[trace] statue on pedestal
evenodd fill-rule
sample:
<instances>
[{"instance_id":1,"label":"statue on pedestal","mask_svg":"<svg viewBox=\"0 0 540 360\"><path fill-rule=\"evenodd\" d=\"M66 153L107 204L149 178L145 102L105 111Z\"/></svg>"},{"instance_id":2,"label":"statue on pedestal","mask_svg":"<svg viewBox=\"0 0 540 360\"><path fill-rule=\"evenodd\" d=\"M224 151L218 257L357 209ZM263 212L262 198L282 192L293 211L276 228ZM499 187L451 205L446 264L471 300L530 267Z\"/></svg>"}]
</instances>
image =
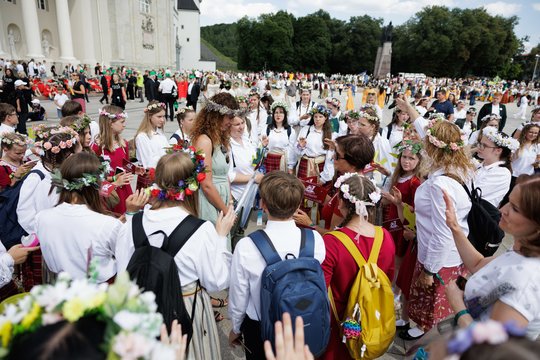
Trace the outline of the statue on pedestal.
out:
<instances>
[{"instance_id":1,"label":"statue on pedestal","mask_svg":"<svg viewBox=\"0 0 540 360\"><path fill-rule=\"evenodd\" d=\"M381 38L380 40L382 45L385 42L391 42L392 40L392 36L393 26L391 21L386 27L383 27L383 30L381 34Z\"/></svg>"},{"instance_id":2,"label":"statue on pedestal","mask_svg":"<svg viewBox=\"0 0 540 360\"><path fill-rule=\"evenodd\" d=\"M7 36L10 53L12 59L16 60L18 57L16 49L16 43L20 41L15 35L13 29L10 29Z\"/></svg>"}]
</instances>

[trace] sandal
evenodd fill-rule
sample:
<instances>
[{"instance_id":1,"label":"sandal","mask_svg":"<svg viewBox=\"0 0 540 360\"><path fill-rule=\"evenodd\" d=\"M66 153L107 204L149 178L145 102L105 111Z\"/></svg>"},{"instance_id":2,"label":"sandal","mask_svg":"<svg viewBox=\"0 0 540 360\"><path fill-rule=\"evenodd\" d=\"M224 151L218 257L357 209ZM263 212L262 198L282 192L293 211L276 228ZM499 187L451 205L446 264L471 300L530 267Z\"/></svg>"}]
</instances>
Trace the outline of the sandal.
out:
<instances>
[{"instance_id":1,"label":"sandal","mask_svg":"<svg viewBox=\"0 0 540 360\"><path fill-rule=\"evenodd\" d=\"M216 322L217 323L223 320L224 320L224 316L218 311L214 311L214 318Z\"/></svg>"},{"instance_id":2,"label":"sandal","mask_svg":"<svg viewBox=\"0 0 540 360\"><path fill-rule=\"evenodd\" d=\"M223 299L219 298L210 297L211 299L212 307L217 308L222 308L228 306L228 302L227 299Z\"/></svg>"}]
</instances>

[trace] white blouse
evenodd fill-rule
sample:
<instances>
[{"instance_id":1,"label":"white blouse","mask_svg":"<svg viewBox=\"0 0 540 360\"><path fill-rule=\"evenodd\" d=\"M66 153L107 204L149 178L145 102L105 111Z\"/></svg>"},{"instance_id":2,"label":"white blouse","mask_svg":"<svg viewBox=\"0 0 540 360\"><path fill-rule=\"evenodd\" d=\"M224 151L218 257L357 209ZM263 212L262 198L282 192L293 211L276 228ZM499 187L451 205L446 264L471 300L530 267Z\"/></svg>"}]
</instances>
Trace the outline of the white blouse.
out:
<instances>
[{"instance_id":1,"label":"white blouse","mask_svg":"<svg viewBox=\"0 0 540 360\"><path fill-rule=\"evenodd\" d=\"M177 145L178 143L178 139L173 135L177 135L180 140L185 141L190 141L190 137L184 133L179 129L170 137L169 141L169 145Z\"/></svg>"},{"instance_id":2,"label":"white blouse","mask_svg":"<svg viewBox=\"0 0 540 360\"><path fill-rule=\"evenodd\" d=\"M228 175L231 186L231 192L234 199L239 200L241 197L246 187L247 183L234 183L237 174L250 175L250 176L254 174L253 159L256 155L257 147L248 138L244 137L241 144L236 141L232 138L230 139L232 160L229 163L229 170Z\"/></svg>"},{"instance_id":3,"label":"white blouse","mask_svg":"<svg viewBox=\"0 0 540 360\"><path fill-rule=\"evenodd\" d=\"M389 139L388 138L388 125L383 128L381 137L388 140L391 149L394 149L394 146L401 142L403 139L403 133L404 129L403 126L399 126L395 124L392 124L392 131L391 131Z\"/></svg>"},{"instance_id":4,"label":"white blouse","mask_svg":"<svg viewBox=\"0 0 540 360\"><path fill-rule=\"evenodd\" d=\"M510 170L502 166L506 162L502 161L499 161L487 166L481 165L477 170L474 181L474 186L480 188L482 191L482 198L498 208L500 203L510 188L511 176Z\"/></svg>"},{"instance_id":5,"label":"white blouse","mask_svg":"<svg viewBox=\"0 0 540 360\"><path fill-rule=\"evenodd\" d=\"M151 138L145 133L139 133L136 138L136 155L139 162L145 169L151 168L155 168L160 158L166 154L166 148L170 147L169 142L161 129L159 129L151 134Z\"/></svg>"},{"instance_id":6,"label":"white blouse","mask_svg":"<svg viewBox=\"0 0 540 360\"><path fill-rule=\"evenodd\" d=\"M512 169L513 171L512 176L517 177L523 174L531 175L534 174L534 167L533 165L536 161L537 157L540 153L540 146L537 144L533 144L529 146L525 146L520 150L518 150L517 157L512 160Z\"/></svg>"},{"instance_id":7,"label":"white blouse","mask_svg":"<svg viewBox=\"0 0 540 360\"><path fill-rule=\"evenodd\" d=\"M437 273L443 267L454 267L460 265L462 261L457 250L451 231L446 224L445 205L442 190L446 190L454 204L457 214L458 223L466 236L469 232L467 217L471 208L471 202L464 188L456 181L446 176L441 176L445 173L442 168L429 175L428 179L419 186L416 192L414 201L416 217L418 248L418 261L430 272Z\"/></svg>"},{"instance_id":8,"label":"white blouse","mask_svg":"<svg viewBox=\"0 0 540 360\"><path fill-rule=\"evenodd\" d=\"M55 273L66 272L76 279L85 278L87 274L88 254L90 248L92 257L98 264L98 282L105 282L116 274L116 262L114 258L114 250L116 246L116 242L122 223L116 218L95 212L90 209L84 204L73 204L63 203L55 207L39 212L36 217L36 233L39 240L44 260L50 270Z\"/></svg>"},{"instance_id":9,"label":"white blouse","mask_svg":"<svg viewBox=\"0 0 540 360\"><path fill-rule=\"evenodd\" d=\"M294 153L290 159L294 159L294 162L290 161L289 164L289 169L293 168L295 163L303 156L313 158L321 156L325 156L325 161L323 171L320 175L320 177L323 182L327 182L332 180L334 175L334 165L333 161L334 150L324 150L322 137L323 131L316 130L314 125L301 128L298 135L297 139L293 148ZM306 148L298 148L298 139L306 137ZM332 134L332 139L335 139L335 134Z\"/></svg>"},{"instance_id":10,"label":"white blouse","mask_svg":"<svg viewBox=\"0 0 540 360\"><path fill-rule=\"evenodd\" d=\"M297 104L294 117L292 116L288 117L288 123L291 125L299 125L303 127L307 126L310 121L311 117L307 119L301 120L300 121L300 117L304 115L309 113L311 109L318 106L317 102L311 101L306 105L304 105L301 101Z\"/></svg>"},{"instance_id":11,"label":"white blouse","mask_svg":"<svg viewBox=\"0 0 540 360\"><path fill-rule=\"evenodd\" d=\"M7 253L6 249L0 241L0 288L4 286L10 282L13 278L14 266L14 260L11 255Z\"/></svg>"},{"instance_id":12,"label":"white blouse","mask_svg":"<svg viewBox=\"0 0 540 360\"><path fill-rule=\"evenodd\" d=\"M22 228L29 234L36 233L36 215L39 211L53 207L58 203L59 195L55 189L49 194L51 187L51 174L43 165L40 160L32 170L40 170L44 175L43 182L38 174L32 173L26 178L21 186L19 197L19 201L17 205L17 213L18 221Z\"/></svg>"},{"instance_id":13,"label":"white blouse","mask_svg":"<svg viewBox=\"0 0 540 360\"><path fill-rule=\"evenodd\" d=\"M287 157L287 164L293 167L296 162L295 152L294 149L296 142L297 137L295 130L291 128L289 136L287 130L283 128L282 130L271 129L268 135L268 143L267 148L269 153L274 152L285 152ZM266 125L263 132L263 136L266 136L267 132L267 127Z\"/></svg>"},{"instance_id":14,"label":"white blouse","mask_svg":"<svg viewBox=\"0 0 540 360\"><path fill-rule=\"evenodd\" d=\"M248 135L253 142L258 143L259 138L261 135L263 129L266 125L268 115L266 110L261 105L258 110L251 110L248 114L248 118L251 124L251 133ZM246 126L246 132L248 127ZM258 117L256 116L258 112Z\"/></svg>"},{"instance_id":15,"label":"white blouse","mask_svg":"<svg viewBox=\"0 0 540 360\"><path fill-rule=\"evenodd\" d=\"M392 154L392 149L389 142L386 137L382 137L378 132L373 141L375 152L375 156L374 161L381 165L390 172L393 172L396 164L396 158Z\"/></svg>"},{"instance_id":16,"label":"white blouse","mask_svg":"<svg viewBox=\"0 0 540 360\"><path fill-rule=\"evenodd\" d=\"M199 279L202 287L211 292L220 291L228 287L230 263L232 255L226 248L227 238L218 235L212 223L207 221L199 227L176 255L175 259L182 286L187 285ZM161 247L163 243L163 234L148 235L160 230L170 235L179 224L188 214L185 210L179 207L174 207L156 210L144 210L142 222L145 232L151 245ZM119 273L125 270L135 250L132 229L132 216L122 227L117 241L115 253Z\"/></svg>"}]
</instances>

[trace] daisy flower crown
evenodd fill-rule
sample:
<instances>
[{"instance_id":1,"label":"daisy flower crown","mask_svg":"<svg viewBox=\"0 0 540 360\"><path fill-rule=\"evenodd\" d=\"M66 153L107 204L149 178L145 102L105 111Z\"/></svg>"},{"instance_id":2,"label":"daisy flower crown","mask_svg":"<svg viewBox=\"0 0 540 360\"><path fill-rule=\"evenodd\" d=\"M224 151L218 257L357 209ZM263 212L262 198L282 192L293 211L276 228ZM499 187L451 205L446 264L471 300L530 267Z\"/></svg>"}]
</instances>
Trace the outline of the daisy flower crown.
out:
<instances>
[{"instance_id":1,"label":"daisy flower crown","mask_svg":"<svg viewBox=\"0 0 540 360\"><path fill-rule=\"evenodd\" d=\"M41 133L42 141L38 141L33 144L37 147L41 147L45 151L50 151L55 154L57 154L64 149L73 147L77 143L78 139L78 134L73 128L68 126L62 127L54 127L48 131ZM69 135L71 139L63 140L56 144L46 139L58 134L62 134Z\"/></svg>"},{"instance_id":2,"label":"daisy flower crown","mask_svg":"<svg viewBox=\"0 0 540 360\"><path fill-rule=\"evenodd\" d=\"M175 113L175 115L183 114L187 111L194 111L193 107L191 106L184 106L186 107L179 108Z\"/></svg>"},{"instance_id":3,"label":"daisy flower crown","mask_svg":"<svg viewBox=\"0 0 540 360\"><path fill-rule=\"evenodd\" d=\"M381 194L380 189L375 186L376 190L369 194L370 201L366 201L359 199L355 196L350 193L350 188L348 184L344 184L345 181L355 176L360 176L356 173L345 173L336 180L334 187L340 190L343 194L343 198L347 199L351 203L355 205L355 210L356 214L364 217L368 217L367 206L374 206L378 203L381 198Z\"/></svg>"},{"instance_id":4,"label":"daisy flower crown","mask_svg":"<svg viewBox=\"0 0 540 360\"><path fill-rule=\"evenodd\" d=\"M185 196L189 196L199 189L201 182L205 180L206 176L206 170L204 161L205 159L205 155L201 150L197 150L192 146L175 145L167 150L168 153L181 152L187 153L195 166L195 168L191 176L186 179L181 180L173 187L166 189L162 189L156 184L154 184L150 187L146 189L147 193L152 197L162 201L167 200L180 201L184 201Z\"/></svg>"},{"instance_id":5,"label":"daisy flower crown","mask_svg":"<svg viewBox=\"0 0 540 360\"><path fill-rule=\"evenodd\" d=\"M426 135L428 141L436 147L444 150L449 152L454 151L454 152L464 147L465 143L464 142L466 139L466 135L460 131L461 135L460 141L456 142L452 142L448 144L437 138L433 133L432 129L434 125L442 121L447 121L445 120L441 120L438 113L431 115L427 126Z\"/></svg>"},{"instance_id":6,"label":"daisy flower crown","mask_svg":"<svg viewBox=\"0 0 540 360\"><path fill-rule=\"evenodd\" d=\"M113 114L106 111L102 109L99 109L99 115L101 116L105 116L112 120L123 119L127 119L128 117L127 113L124 111L120 113L116 114Z\"/></svg>"},{"instance_id":7,"label":"daisy flower crown","mask_svg":"<svg viewBox=\"0 0 540 360\"><path fill-rule=\"evenodd\" d=\"M238 103L247 103L248 101L248 99L244 96L236 96L236 99Z\"/></svg>"},{"instance_id":8,"label":"daisy flower crown","mask_svg":"<svg viewBox=\"0 0 540 360\"><path fill-rule=\"evenodd\" d=\"M248 111L245 109L238 109L234 110L225 105L219 104L209 99L205 101L204 108L207 112L217 112L221 115L226 116L236 116L241 117L245 115Z\"/></svg>"},{"instance_id":9,"label":"daisy flower crown","mask_svg":"<svg viewBox=\"0 0 540 360\"><path fill-rule=\"evenodd\" d=\"M482 123L485 122L492 120L496 120L501 121L502 117L497 114L489 114L480 119Z\"/></svg>"},{"instance_id":10,"label":"daisy flower crown","mask_svg":"<svg viewBox=\"0 0 540 360\"><path fill-rule=\"evenodd\" d=\"M29 145L33 142L30 138L23 134L15 133L4 133L0 134L0 144L12 145L13 144L21 146L25 146ZM18 136L12 136L14 137L9 136L10 134L14 134L18 135L24 139L25 140L21 140Z\"/></svg>"},{"instance_id":11,"label":"daisy flower crown","mask_svg":"<svg viewBox=\"0 0 540 360\"><path fill-rule=\"evenodd\" d=\"M275 101L271 106L271 111L273 112L276 108L280 107L284 109L287 114L289 110L289 106L284 102L280 101Z\"/></svg>"},{"instance_id":12,"label":"daisy flower crown","mask_svg":"<svg viewBox=\"0 0 540 360\"><path fill-rule=\"evenodd\" d=\"M29 294L14 304L8 304L0 316L0 325L1 351L4 357L9 353L15 337L34 331L43 326L52 325L61 321L75 322L87 316L95 316L106 324L104 340L101 348L109 359L152 359L156 358L168 360L175 359L175 349L171 346L166 346L157 340L164 317L157 311L154 292L145 292L129 279L127 272L117 274L115 283L111 285L105 283L97 284L91 279L73 279L66 273L60 273L54 285L38 285L33 287ZM92 260L90 268L96 267Z\"/></svg>"},{"instance_id":13,"label":"daisy flower crown","mask_svg":"<svg viewBox=\"0 0 540 360\"><path fill-rule=\"evenodd\" d=\"M519 149L520 145L518 140L504 135L498 131L495 127L488 126L483 129L483 135L487 137L487 138L498 146L507 148L513 153Z\"/></svg>"},{"instance_id":14,"label":"daisy flower crown","mask_svg":"<svg viewBox=\"0 0 540 360\"><path fill-rule=\"evenodd\" d=\"M158 102L160 103L156 103L149 105L143 110L145 113L151 110L160 108L164 109L166 108L166 104L162 102Z\"/></svg>"},{"instance_id":15,"label":"daisy flower crown","mask_svg":"<svg viewBox=\"0 0 540 360\"><path fill-rule=\"evenodd\" d=\"M332 98L326 98L325 101L328 104L330 104L338 108L340 107L341 103L339 100L340 99Z\"/></svg>"}]
</instances>

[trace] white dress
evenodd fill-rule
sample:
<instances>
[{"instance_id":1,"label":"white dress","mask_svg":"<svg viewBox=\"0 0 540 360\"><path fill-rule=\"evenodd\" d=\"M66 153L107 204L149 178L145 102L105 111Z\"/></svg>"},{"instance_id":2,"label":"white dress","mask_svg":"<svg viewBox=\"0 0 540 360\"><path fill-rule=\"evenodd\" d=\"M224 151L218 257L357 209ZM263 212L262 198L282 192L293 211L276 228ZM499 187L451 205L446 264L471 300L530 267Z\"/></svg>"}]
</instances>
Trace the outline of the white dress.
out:
<instances>
[{"instance_id":1,"label":"white dress","mask_svg":"<svg viewBox=\"0 0 540 360\"><path fill-rule=\"evenodd\" d=\"M157 129L150 136L145 133L139 133L135 139L136 145L136 155L139 162L145 169L151 168L155 168L160 158L166 154L166 149L170 146L169 142L161 129Z\"/></svg>"},{"instance_id":2,"label":"white dress","mask_svg":"<svg viewBox=\"0 0 540 360\"><path fill-rule=\"evenodd\" d=\"M512 161L512 176L517 177L523 174L531 175L534 174L534 168L533 164L535 163L537 157L540 153L540 144L533 144L528 146L524 146L521 150L518 150L516 157Z\"/></svg>"}]
</instances>

